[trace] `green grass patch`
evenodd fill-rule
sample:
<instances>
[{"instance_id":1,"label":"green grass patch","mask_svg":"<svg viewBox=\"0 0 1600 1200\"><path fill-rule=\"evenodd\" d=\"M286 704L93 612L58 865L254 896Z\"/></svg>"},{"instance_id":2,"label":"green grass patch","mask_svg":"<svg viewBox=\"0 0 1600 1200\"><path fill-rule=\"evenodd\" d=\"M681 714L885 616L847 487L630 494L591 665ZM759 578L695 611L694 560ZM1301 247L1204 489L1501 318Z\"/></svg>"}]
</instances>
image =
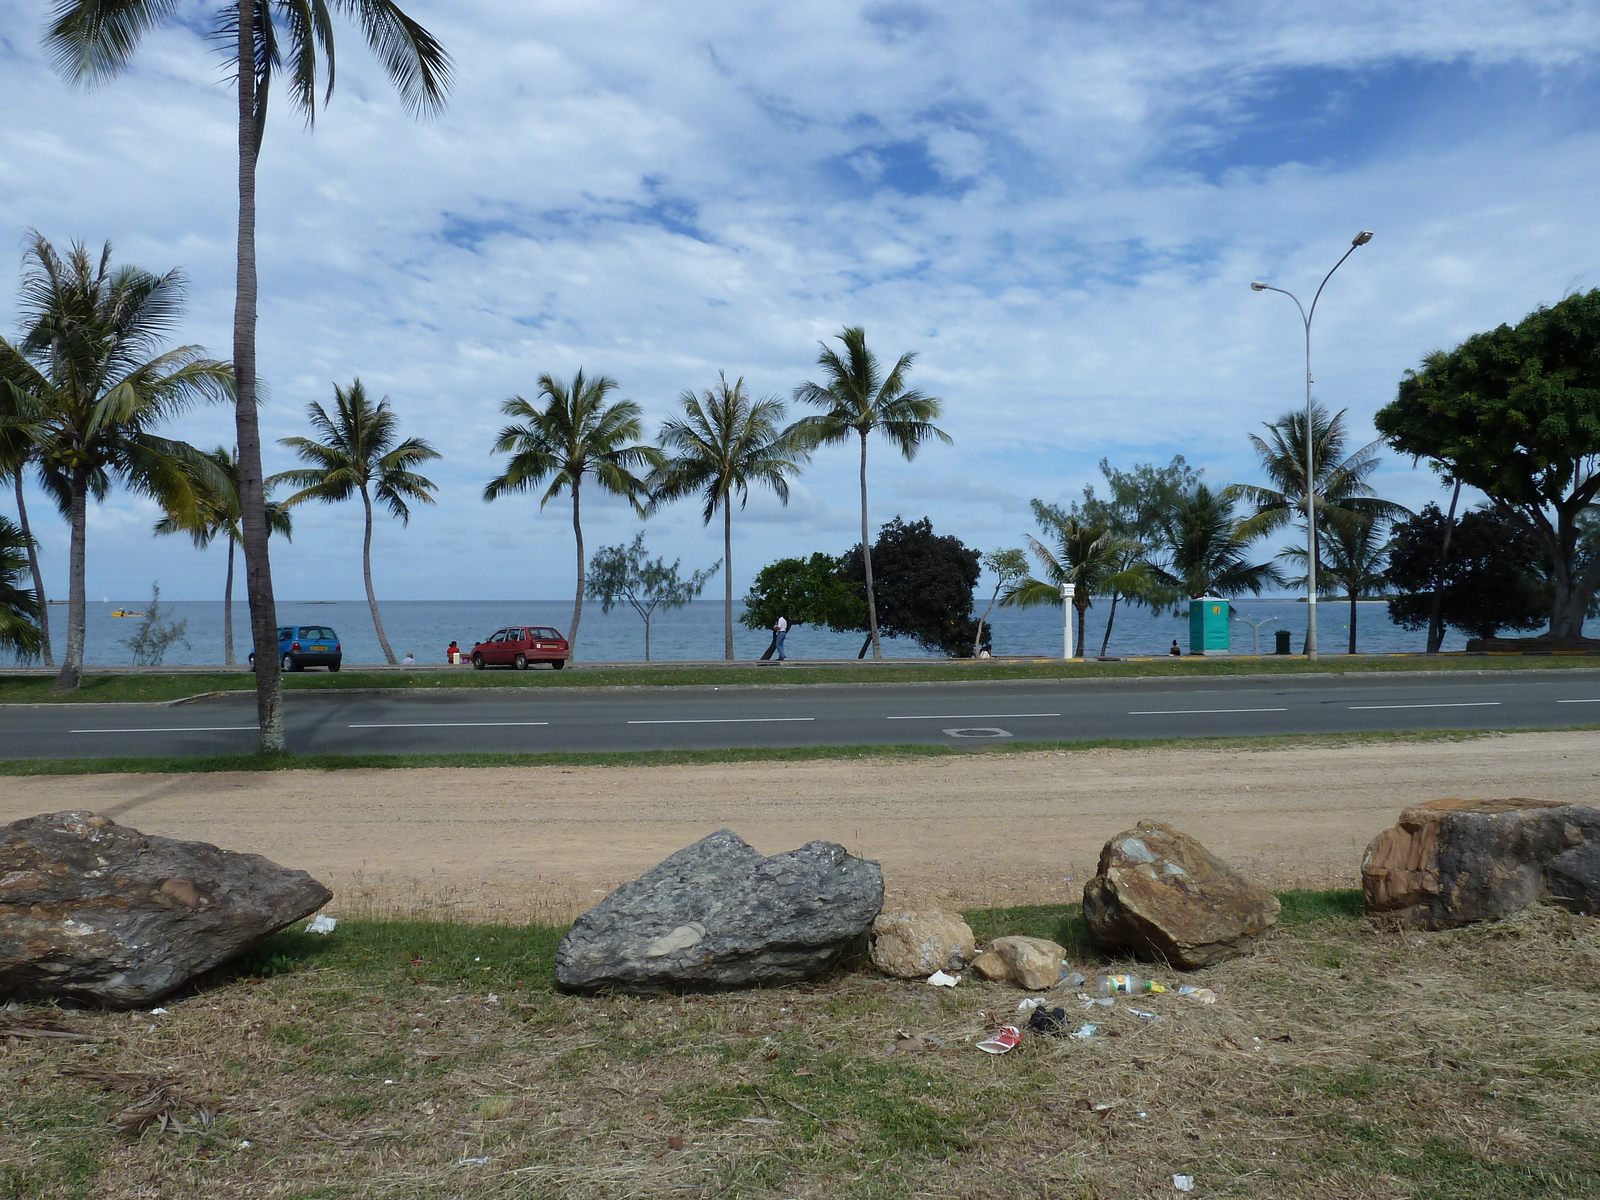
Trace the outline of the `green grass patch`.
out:
<instances>
[{"instance_id":1,"label":"green grass patch","mask_svg":"<svg viewBox=\"0 0 1600 1200\"><path fill-rule=\"evenodd\" d=\"M1333 889L1320 891L1306 890L1294 890L1276 893L1281 904L1280 923L1287 925L1303 925L1323 921L1361 918L1364 914L1364 895L1360 889Z\"/></svg>"},{"instance_id":2,"label":"green grass patch","mask_svg":"<svg viewBox=\"0 0 1600 1200\"><path fill-rule=\"evenodd\" d=\"M288 692L333 692L354 690L471 689L557 689L577 687L786 686L830 684L1218 677L1258 675L1353 674L1429 671L1597 670L1600 664L1593 656L1396 656L1329 657L1313 663L1300 658L1256 657L1225 659L1156 658L1106 662L963 660L897 660L848 664L763 666L634 666L580 665L563 671L451 670L304 672L284 675L283 684ZM48 694L53 677L43 674L0 676L0 703L100 702L111 703L170 701L210 692L253 690L253 676L247 671L218 671L210 673L86 674L79 690L59 697Z\"/></svg>"}]
</instances>

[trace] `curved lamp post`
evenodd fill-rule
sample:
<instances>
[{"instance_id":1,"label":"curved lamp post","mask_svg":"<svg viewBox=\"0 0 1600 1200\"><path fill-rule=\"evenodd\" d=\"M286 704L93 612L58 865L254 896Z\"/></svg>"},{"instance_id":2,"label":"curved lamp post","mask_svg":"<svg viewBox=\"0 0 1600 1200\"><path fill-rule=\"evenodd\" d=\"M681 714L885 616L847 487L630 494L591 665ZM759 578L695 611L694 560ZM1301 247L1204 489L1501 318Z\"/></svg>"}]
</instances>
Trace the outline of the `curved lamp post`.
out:
<instances>
[{"instance_id":1,"label":"curved lamp post","mask_svg":"<svg viewBox=\"0 0 1600 1200\"><path fill-rule=\"evenodd\" d=\"M1316 581L1317 551L1314 512L1314 445L1312 411L1311 326L1320 294L1328 281L1354 250L1370 241L1374 233L1363 229L1353 238L1350 247L1324 277L1315 293L1308 310L1292 292L1255 280L1249 285L1253 291L1274 291L1285 295L1294 301L1302 317L1305 333L1305 376L1306 396L1305 451L1306 455L1305 474L1308 567L1307 584L1308 619L1305 646L1306 657L1313 661L1318 660L1317 625L1317 585Z\"/></svg>"}]
</instances>

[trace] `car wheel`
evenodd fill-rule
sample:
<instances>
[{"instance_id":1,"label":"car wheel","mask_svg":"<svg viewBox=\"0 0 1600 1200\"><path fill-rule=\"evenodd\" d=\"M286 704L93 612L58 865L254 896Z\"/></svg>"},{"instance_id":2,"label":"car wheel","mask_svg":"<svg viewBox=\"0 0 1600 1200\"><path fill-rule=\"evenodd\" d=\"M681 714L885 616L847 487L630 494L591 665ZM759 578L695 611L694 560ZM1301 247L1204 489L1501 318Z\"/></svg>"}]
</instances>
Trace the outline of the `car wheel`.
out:
<instances>
[{"instance_id":1,"label":"car wheel","mask_svg":"<svg viewBox=\"0 0 1600 1200\"><path fill-rule=\"evenodd\" d=\"M485 661L481 653L473 653L471 661L473 669L480 671L484 670L486 665Z\"/></svg>"},{"instance_id":2,"label":"car wheel","mask_svg":"<svg viewBox=\"0 0 1600 1200\"><path fill-rule=\"evenodd\" d=\"M566 664L566 660L551 660L552 669L557 670L562 670Z\"/></svg>"},{"instance_id":3,"label":"car wheel","mask_svg":"<svg viewBox=\"0 0 1600 1200\"><path fill-rule=\"evenodd\" d=\"M328 668L330 672L336 672L340 671L342 664L342 660L330 663Z\"/></svg>"},{"instance_id":4,"label":"car wheel","mask_svg":"<svg viewBox=\"0 0 1600 1200\"><path fill-rule=\"evenodd\" d=\"M285 654L282 659L281 666L281 670L285 672L298 671L299 667L290 654Z\"/></svg>"},{"instance_id":5,"label":"car wheel","mask_svg":"<svg viewBox=\"0 0 1600 1200\"><path fill-rule=\"evenodd\" d=\"M524 654L518 653L513 660L513 665L516 670L521 671L526 671L529 666L528 660Z\"/></svg>"}]
</instances>

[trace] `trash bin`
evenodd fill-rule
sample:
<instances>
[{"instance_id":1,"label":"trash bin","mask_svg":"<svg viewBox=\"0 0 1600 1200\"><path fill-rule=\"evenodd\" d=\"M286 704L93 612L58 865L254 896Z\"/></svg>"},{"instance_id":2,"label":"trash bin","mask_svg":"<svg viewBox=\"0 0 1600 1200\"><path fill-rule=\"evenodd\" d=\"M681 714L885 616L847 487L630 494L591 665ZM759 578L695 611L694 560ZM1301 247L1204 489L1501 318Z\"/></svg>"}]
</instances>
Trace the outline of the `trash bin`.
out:
<instances>
[{"instance_id":1,"label":"trash bin","mask_svg":"<svg viewBox=\"0 0 1600 1200\"><path fill-rule=\"evenodd\" d=\"M1211 656L1227 656L1230 652L1230 629L1231 607L1228 600L1217 597L1191 598L1190 617L1190 653Z\"/></svg>"},{"instance_id":2,"label":"trash bin","mask_svg":"<svg viewBox=\"0 0 1600 1200\"><path fill-rule=\"evenodd\" d=\"M1287 630L1280 630L1275 632L1275 647L1274 654L1279 655L1288 655L1292 653L1291 646L1291 632Z\"/></svg>"}]
</instances>

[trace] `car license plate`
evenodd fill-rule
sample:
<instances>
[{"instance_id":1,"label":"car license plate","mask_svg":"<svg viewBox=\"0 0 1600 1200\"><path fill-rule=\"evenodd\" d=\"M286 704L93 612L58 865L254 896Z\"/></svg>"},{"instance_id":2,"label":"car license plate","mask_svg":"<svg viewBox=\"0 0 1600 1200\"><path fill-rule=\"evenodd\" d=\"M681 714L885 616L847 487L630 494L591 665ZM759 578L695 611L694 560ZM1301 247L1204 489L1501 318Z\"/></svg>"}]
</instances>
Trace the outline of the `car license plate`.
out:
<instances>
[{"instance_id":1,"label":"car license plate","mask_svg":"<svg viewBox=\"0 0 1600 1200\"><path fill-rule=\"evenodd\" d=\"M328 648L326 645L313 645L309 647L310 652L326 652Z\"/></svg>"}]
</instances>

